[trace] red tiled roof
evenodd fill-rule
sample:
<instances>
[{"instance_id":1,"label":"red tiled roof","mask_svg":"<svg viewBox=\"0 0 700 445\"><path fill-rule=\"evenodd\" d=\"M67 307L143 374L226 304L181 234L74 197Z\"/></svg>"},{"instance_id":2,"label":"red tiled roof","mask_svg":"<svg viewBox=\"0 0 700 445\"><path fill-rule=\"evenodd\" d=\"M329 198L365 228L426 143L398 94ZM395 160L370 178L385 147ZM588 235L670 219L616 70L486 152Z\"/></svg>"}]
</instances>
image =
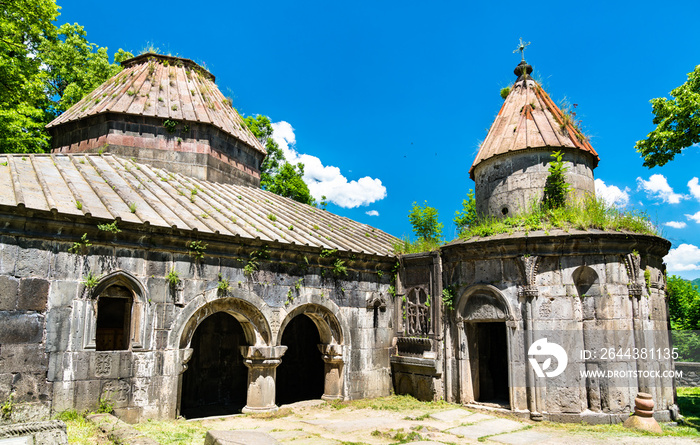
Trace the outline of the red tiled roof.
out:
<instances>
[{"instance_id":1,"label":"red tiled roof","mask_svg":"<svg viewBox=\"0 0 700 445\"><path fill-rule=\"evenodd\" d=\"M470 177L474 180L474 169L480 163L488 159L511 152L535 148L550 148L555 149L566 148L579 149L591 154L595 160L593 167L597 166L599 159L597 152L570 119L564 126L563 113L541 87L527 75L518 79L512 88L491 127L486 138L482 144L470 170Z\"/></svg>"},{"instance_id":2,"label":"red tiled roof","mask_svg":"<svg viewBox=\"0 0 700 445\"><path fill-rule=\"evenodd\" d=\"M233 136L262 153L266 154L266 150L262 145L244 124L241 117L216 86L213 75L189 59L146 53L123 62L123 70L105 82L47 125L49 128L102 113L119 113L210 124Z\"/></svg>"}]
</instances>

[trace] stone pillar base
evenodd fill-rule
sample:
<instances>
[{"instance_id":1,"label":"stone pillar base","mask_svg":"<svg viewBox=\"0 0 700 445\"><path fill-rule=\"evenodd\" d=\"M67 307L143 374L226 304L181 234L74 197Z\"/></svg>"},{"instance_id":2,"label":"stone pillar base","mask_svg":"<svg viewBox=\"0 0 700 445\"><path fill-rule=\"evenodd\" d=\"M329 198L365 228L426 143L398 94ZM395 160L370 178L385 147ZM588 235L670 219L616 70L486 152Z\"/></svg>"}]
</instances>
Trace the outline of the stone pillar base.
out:
<instances>
[{"instance_id":1,"label":"stone pillar base","mask_svg":"<svg viewBox=\"0 0 700 445\"><path fill-rule=\"evenodd\" d=\"M319 344L318 347L321 352L324 363L325 371L324 393L321 398L326 401L339 400L344 400L344 379L343 368L344 364L343 357L344 348L343 345L333 344Z\"/></svg>"},{"instance_id":2,"label":"stone pillar base","mask_svg":"<svg viewBox=\"0 0 700 445\"><path fill-rule=\"evenodd\" d=\"M246 405L241 411L246 414L257 413L275 412L279 410L278 406L274 405L270 407L250 407Z\"/></svg>"}]
</instances>

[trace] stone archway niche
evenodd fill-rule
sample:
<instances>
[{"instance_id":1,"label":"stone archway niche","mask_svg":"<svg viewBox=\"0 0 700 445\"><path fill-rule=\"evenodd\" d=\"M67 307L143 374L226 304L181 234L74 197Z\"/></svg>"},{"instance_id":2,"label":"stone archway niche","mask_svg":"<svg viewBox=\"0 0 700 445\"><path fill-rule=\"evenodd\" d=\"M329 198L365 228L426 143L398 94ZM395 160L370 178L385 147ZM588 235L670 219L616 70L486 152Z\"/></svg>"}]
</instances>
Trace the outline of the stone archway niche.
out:
<instances>
[{"instance_id":1,"label":"stone archway niche","mask_svg":"<svg viewBox=\"0 0 700 445\"><path fill-rule=\"evenodd\" d=\"M318 366L318 351L322 362L322 373L316 379L320 378L322 389L320 396L323 400L343 400L345 391L344 368L345 361L344 328L339 319L339 313L319 304L309 303L296 308L289 313L281 325L278 337L278 344L285 344L285 335L290 325L299 323L305 325L307 334L303 335L303 339L298 338L294 340L305 342L304 348L308 351L309 357L313 357ZM312 326L315 326L317 333L312 331ZM310 353L311 347L315 349L314 353ZM289 356L290 360L297 360ZM287 376L282 378L283 382Z\"/></svg>"}]
</instances>

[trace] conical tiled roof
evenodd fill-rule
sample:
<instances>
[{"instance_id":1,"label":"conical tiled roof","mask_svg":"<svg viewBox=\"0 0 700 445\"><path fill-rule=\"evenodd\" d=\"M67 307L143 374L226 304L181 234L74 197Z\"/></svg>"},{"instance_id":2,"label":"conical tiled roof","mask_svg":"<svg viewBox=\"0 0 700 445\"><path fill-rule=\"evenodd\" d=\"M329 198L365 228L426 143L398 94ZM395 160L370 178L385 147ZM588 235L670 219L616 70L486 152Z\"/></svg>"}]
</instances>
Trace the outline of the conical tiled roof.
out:
<instances>
[{"instance_id":1,"label":"conical tiled roof","mask_svg":"<svg viewBox=\"0 0 700 445\"><path fill-rule=\"evenodd\" d=\"M590 153L594 159L594 168L599 160L598 155L587 139L575 126L570 116L566 116L537 82L532 79L527 73L517 79L501 108L478 152L470 171L470 177L474 180L474 170L477 165L488 159L516 151L537 148L550 148L554 150L565 148L575 148ZM532 69L529 65L521 64L514 70L517 76L526 67L528 74Z\"/></svg>"},{"instance_id":2,"label":"conical tiled roof","mask_svg":"<svg viewBox=\"0 0 700 445\"><path fill-rule=\"evenodd\" d=\"M214 76L191 60L182 58L147 53L122 62L124 69L101 85L68 110L48 124L47 129L103 113L119 113L209 124L238 139L261 153L266 154L264 147L243 123L240 116L216 86Z\"/></svg>"}]
</instances>

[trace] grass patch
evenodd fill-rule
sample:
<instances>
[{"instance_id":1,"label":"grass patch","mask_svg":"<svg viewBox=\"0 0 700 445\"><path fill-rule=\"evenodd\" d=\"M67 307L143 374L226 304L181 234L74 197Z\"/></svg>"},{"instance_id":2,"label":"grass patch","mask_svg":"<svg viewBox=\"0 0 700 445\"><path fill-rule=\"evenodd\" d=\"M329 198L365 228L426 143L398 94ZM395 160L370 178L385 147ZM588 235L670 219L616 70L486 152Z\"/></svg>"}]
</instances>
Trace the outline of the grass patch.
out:
<instances>
[{"instance_id":1,"label":"grass patch","mask_svg":"<svg viewBox=\"0 0 700 445\"><path fill-rule=\"evenodd\" d=\"M94 444L111 443L101 432L96 425L90 423L85 417L88 411L82 412L72 409L58 413L54 418L62 421L66 424L68 440L68 444Z\"/></svg>"},{"instance_id":2,"label":"grass patch","mask_svg":"<svg viewBox=\"0 0 700 445\"><path fill-rule=\"evenodd\" d=\"M527 232L537 230L563 229L564 230L577 229L581 230L594 229L613 231L628 231L636 233L651 235L659 235L658 229L650 220L646 213L637 211L622 211L613 206L607 205L603 200L592 197L587 197L581 201L570 203L563 207L554 209L548 209L538 203L532 204L529 211L514 216L501 219L493 217L480 217L475 224L465 228L461 234L461 238L483 237L506 233L510 233L522 231Z\"/></svg>"},{"instance_id":3,"label":"grass patch","mask_svg":"<svg viewBox=\"0 0 700 445\"><path fill-rule=\"evenodd\" d=\"M441 242L433 239L424 239L420 238L414 241L410 241L407 236L404 238L392 243L392 247L395 254L406 254L426 252L437 250L440 248Z\"/></svg>"},{"instance_id":4,"label":"grass patch","mask_svg":"<svg viewBox=\"0 0 700 445\"><path fill-rule=\"evenodd\" d=\"M426 402L420 401L409 395L395 395L391 396L370 399L361 399L349 401L338 401L326 402L325 406L329 406L336 409L350 408L359 409L388 410L393 411L428 410L443 410L447 408L455 408L457 405L447 402L443 400Z\"/></svg>"},{"instance_id":5,"label":"grass patch","mask_svg":"<svg viewBox=\"0 0 700 445\"><path fill-rule=\"evenodd\" d=\"M208 429L203 426L201 422L195 422L178 419L179 420L155 421L149 420L145 422L131 425L132 427L148 437L157 441L162 445L189 443L203 443Z\"/></svg>"},{"instance_id":6,"label":"grass patch","mask_svg":"<svg viewBox=\"0 0 700 445\"><path fill-rule=\"evenodd\" d=\"M693 428L700 436L700 388L694 387L676 387L677 398L677 402L681 415L683 415L687 428Z\"/></svg>"}]
</instances>

